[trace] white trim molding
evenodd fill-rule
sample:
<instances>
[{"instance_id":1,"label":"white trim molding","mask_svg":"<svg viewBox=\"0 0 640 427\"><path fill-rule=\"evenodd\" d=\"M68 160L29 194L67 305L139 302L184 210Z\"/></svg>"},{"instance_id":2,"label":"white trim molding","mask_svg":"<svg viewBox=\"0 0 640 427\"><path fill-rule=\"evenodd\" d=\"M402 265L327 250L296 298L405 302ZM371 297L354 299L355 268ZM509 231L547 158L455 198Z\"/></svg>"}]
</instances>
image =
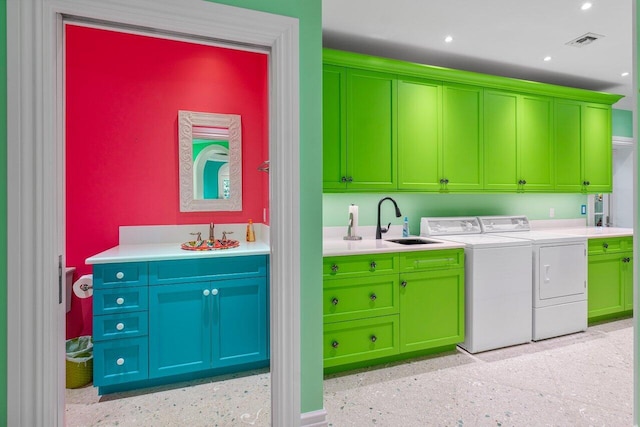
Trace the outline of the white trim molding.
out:
<instances>
[{"instance_id":1,"label":"white trim molding","mask_svg":"<svg viewBox=\"0 0 640 427\"><path fill-rule=\"evenodd\" d=\"M234 44L265 48L270 54L270 185L272 209L271 226L271 365L272 426L294 426L300 424L300 343L299 134L299 32L297 19L223 5L203 0L14 0L7 2L7 50L8 158L8 239L12 244L8 256L8 410L8 426L64 426L64 376L59 374L64 367L64 355L60 353L61 327L58 321L58 256L64 252L64 124L63 25L65 21L96 23L134 31L152 31L154 36L229 42Z\"/></svg>"},{"instance_id":2,"label":"white trim molding","mask_svg":"<svg viewBox=\"0 0 640 427\"><path fill-rule=\"evenodd\" d=\"M327 414L326 410L323 407L323 409L305 413L301 414L301 427L327 427L328 423L326 418Z\"/></svg>"}]
</instances>

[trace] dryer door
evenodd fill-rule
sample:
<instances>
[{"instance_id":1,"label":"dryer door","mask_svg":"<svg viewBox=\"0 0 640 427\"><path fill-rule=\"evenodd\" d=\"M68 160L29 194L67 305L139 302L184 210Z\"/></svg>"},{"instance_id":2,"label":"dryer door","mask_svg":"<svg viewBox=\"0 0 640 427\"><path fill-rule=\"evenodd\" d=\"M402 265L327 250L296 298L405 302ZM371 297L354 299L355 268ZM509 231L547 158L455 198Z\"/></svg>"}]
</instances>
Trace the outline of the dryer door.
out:
<instances>
[{"instance_id":1,"label":"dryer door","mask_svg":"<svg viewBox=\"0 0 640 427\"><path fill-rule=\"evenodd\" d=\"M538 296L541 301L552 299L558 299L569 301L577 300L572 297L578 297L578 299L584 299L586 295L586 263L585 246L582 244L568 244L562 245L541 247L539 251L538 278L539 293ZM555 301L555 303L561 303L566 301Z\"/></svg>"}]
</instances>

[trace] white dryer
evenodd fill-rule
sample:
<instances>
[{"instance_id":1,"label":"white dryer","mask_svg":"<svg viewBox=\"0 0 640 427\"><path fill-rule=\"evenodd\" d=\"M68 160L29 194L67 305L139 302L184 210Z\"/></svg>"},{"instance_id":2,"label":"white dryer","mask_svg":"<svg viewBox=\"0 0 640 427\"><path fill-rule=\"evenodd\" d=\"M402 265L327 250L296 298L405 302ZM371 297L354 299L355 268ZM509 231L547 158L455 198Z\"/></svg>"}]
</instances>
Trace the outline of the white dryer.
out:
<instances>
[{"instance_id":1,"label":"white dryer","mask_svg":"<svg viewBox=\"0 0 640 427\"><path fill-rule=\"evenodd\" d=\"M516 239L493 235L481 234L481 227L476 217L461 217L439 218L421 218L421 235L465 244L465 341L459 345L470 353L475 353L513 345L531 342L532 327L531 242L520 239Z\"/></svg>"},{"instance_id":2,"label":"white dryer","mask_svg":"<svg viewBox=\"0 0 640 427\"><path fill-rule=\"evenodd\" d=\"M532 337L534 341L587 330L587 267L586 238L578 236L564 235L546 231L531 230L530 224L526 216L479 217L484 233L531 240L533 253L533 297L532 304L533 324Z\"/></svg>"}]
</instances>

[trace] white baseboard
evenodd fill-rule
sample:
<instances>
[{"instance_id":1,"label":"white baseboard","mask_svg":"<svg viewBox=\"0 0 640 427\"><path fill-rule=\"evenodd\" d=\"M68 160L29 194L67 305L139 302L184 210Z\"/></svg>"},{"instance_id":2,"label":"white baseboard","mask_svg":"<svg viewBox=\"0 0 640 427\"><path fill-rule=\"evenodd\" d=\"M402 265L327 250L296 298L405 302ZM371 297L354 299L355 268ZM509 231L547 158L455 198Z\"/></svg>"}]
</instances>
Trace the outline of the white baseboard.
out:
<instances>
[{"instance_id":1,"label":"white baseboard","mask_svg":"<svg viewBox=\"0 0 640 427\"><path fill-rule=\"evenodd\" d=\"M326 418L327 413L325 409L323 409L310 412L302 413L301 416L301 420L300 427L324 427L328 426Z\"/></svg>"}]
</instances>

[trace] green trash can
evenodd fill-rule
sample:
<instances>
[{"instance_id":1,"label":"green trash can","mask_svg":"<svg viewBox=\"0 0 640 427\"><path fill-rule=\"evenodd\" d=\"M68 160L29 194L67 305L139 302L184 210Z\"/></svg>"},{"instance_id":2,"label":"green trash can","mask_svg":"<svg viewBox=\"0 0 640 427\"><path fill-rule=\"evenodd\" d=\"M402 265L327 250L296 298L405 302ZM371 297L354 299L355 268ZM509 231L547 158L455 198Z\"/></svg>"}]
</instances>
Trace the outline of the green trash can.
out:
<instances>
[{"instance_id":1,"label":"green trash can","mask_svg":"<svg viewBox=\"0 0 640 427\"><path fill-rule=\"evenodd\" d=\"M72 389L82 387L92 382L93 364L93 347L92 336L81 336L66 341L66 388Z\"/></svg>"}]
</instances>

